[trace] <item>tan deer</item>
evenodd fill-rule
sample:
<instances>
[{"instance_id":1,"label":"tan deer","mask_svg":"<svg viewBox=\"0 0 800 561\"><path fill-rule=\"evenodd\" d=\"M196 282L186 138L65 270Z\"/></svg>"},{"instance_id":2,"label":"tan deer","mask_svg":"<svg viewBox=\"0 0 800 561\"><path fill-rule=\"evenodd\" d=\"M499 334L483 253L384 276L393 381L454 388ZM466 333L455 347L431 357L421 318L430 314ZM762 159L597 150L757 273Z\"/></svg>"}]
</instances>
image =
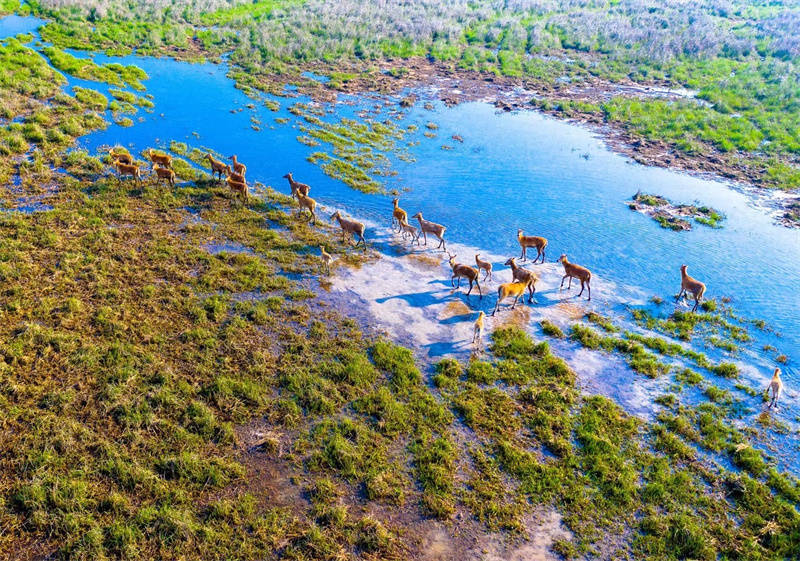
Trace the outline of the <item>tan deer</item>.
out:
<instances>
[{"instance_id":1,"label":"tan deer","mask_svg":"<svg viewBox=\"0 0 800 561\"><path fill-rule=\"evenodd\" d=\"M307 196L310 191L310 186L306 184L295 181L291 172L290 172L282 176L287 179L289 183L291 191L291 195L299 200L299 195Z\"/></svg>"},{"instance_id":2,"label":"tan deer","mask_svg":"<svg viewBox=\"0 0 800 561\"><path fill-rule=\"evenodd\" d=\"M238 161L237 156L235 154L229 158L232 160L233 166L233 171L237 174L244 176L246 173L246 169L247 169L245 165Z\"/></svg>"},{"instance_id":3,"label":"tan deer","mask_svg":"<svg viewBox=\"0 0 800 561\"><path fill-rule=\"evenodd\" d=\"M563 265L565 273L561 282L560 288L563 288L563 282L569 277L568 290L571 289L571 280L574 278L580 280L581 284L581 292L576 296L581 297L585 286L588 290L588 300L591 300L591 289L590 284L591 276L591 272L587 269L583 267L569 262L566 254L562 254L557 261Z\"/></svg>"},{"instance_id":4,"label":"tan deer","mask_svg":"<svg viewBox=\"0 0 800 561\"><path fill-rule=\"evenodd\" d=\"M445 226L429 221L423 219L422 213L420 211L412 217L418 219L421 231L425 241L424 245L427 245L427 233L430 233L439 239L440 242L437 248L442 248L446 253L446 245L443 238L446 228Z\"/></svg>"},{"instance_id":5,"label":"tan deer","mask_svg":"<svg viewBox=\"0 0 800 561\"><path fill-rule=\"evenodd\" d=\"M676 298L676 302L682 297L686 297L687 293L692 293L695 302L691 312L695 312L705 292L706 288L705 284L689 276L687 272L688 267L685 264L680 267L681 273L681 290Z\"/></svg>"},{"instance_id":6,"label":"tan deer","mask_svg":"<svg viewBox=\"0 0 800 561\"><path fill-rule=\"evenodd\" d=\"M326 271L329 275L331 271L331 265L333 261L332 255L326 252L325 247L321 245L319 246L321 253L321 259L326 268Z\"/></svg>"},{"instance_id":7,"label":"tan deer","mask_svg":"<svg viewBox=\"0 0 800 561\"><path fill-rule=\"evenodd\" d=\"M407 224L407 215L406 211L399 207L399 198L393 198L393 205L392 224L393 226L396 222L398 226L398 232L402 232L402 225L405 221Z\"/></svg>"},{"instance_id":8,"label":"tan deer","mask_svg":"<svg viewBox=\"0 0 800 561\"><path fill-rule=\"evenodd\" d=\"M514 309L519 298L524 295L528 283L524 282L514 282L508 283L501 284L498 288L498 299L494 310L491 316L494 316L498 310L501 302L507 298L514 297L514 301L511 307L512 311Z\"/></svg>"},{"instance_id":9,"label":"tan deer","mask_svg":"<svg viewBox=\"0 0 800 561\"><path fill-rule=\"evenodd\" d=\"M768 392L771 392L771 401L767 408L771 408L774 406L777 410L777 403L780 396L783 390L783 383L780 377L781 372L780 368L775 368L773 376L767 389Z\"/></svg>"},{"instance_id":10,"label":"tan deer","mask_svg":"<svg viewBox=\"0 0 800 561\"><path fill-rule=\"evenodd\" d=\"M454 262L456 255L449 254L448 251L449 263L452 270L451 285L455 288L460 288L460 281L462 277L469 281L469 289L466 296L469 296L473 287L473 283L477 286L479 293L481 299L482 297L482 292L478 281L479 275L479 271L475 268ZM458 279L458 286L456 287L455 279Z\"/></svg>"},{"instance_id":11,"label":"tan deer","mask_svg":"<svg viewBox=\"0 0 800 561\"><path fill-rule=\"evenodd\" d=\"M115 161L114 163L118 162L129 165L133 165L133 158L129 153L120 151L116 148L113 148L109 150L110 157Z\"/></svg>"},{"instance_id":12,"label":"tan deer","mask_svg":"<svg viewBox=\"0 0 800 561\"><path fill-rule=\"evenodd\" d=\"M482 270L485 272L483 281L485 282L487 279L492 280L492 266L491 262L481 260L478 253L475 257L476 264L480 270Z\"/></svg>"},{"instance_id":13,"label":"tan deer","mask_svg":"<svg viewBox=\"0 0 800 561\"><path fill-rule=\"evenodd\" d=\"M211 169L212 173L212 177L216 174L218 174L218 181L221 181L223 174L225 174L227 165L221 161L215 159L210 152L205 157L209 162Z\"/></svg>"},{"instance_id":14,"label":"tan deer","mask_svg":"<svg viewBox=\"0 0 800 561\"><path fill-rule=\"evenodd\" d=\"M245 175L234 172L229 165L225 164L225 173L228 178L241 183L246 183Z\"/></svg>"},{"instance_id":15,"label":"tan deer","mask_svg":"<svg viewBox=\"0 0 800 561\"><path fill-rule=\"evenodd\" d=\"M473 344L480 346L482 339L484 329L485 319L485 315L484 311L480 311L476 320L474 324Z\"/></svg>"},{"instance_id":16,"label":"tan deer","mask_svg":"<svg viewBox=\"0 0 800 561\"><path fill-rule=\"evenodd\" d=\"M527 259L527 248L535 248L537 251L537 256L532 263L535 263L541 256L541 262L544 263L545 257L545 252L548 242L547 238L536 236L523 236L523 229L518 229L517 237L522 251L520 258L524 261Z\"/></svg>"},{"instance_id":17,"label":"tan deer","mask_svg":"<svg viewBox=\"0 0 800 561\"><path fill-rule=\"evenodd\" d=\"M163 167L167 168L171 168L172 164L172 156L168 154L160 154L156 152L152 149L148 149L145 155L150 159L154 166L157 164Z\"/></svg>"},{"instance_id":18,"label":"tan deer","mask_svg":"<svg viewBox=\"0 0 800 561\"><path fill-rule=\"evenodd\" d=\"M358 247L359 243L363 243L365 252L366 251L367 245L366 241L364 237L365 226L363 223L356 221L344 219L341 215L340 211L337 210L330 218L331 222L337 220L342 231L342 242L344 242L346 235L357 236L358 238L354 247Z\"/></svg>"},{"instance_id":19,"label":"tan deer","mask_svg":"<svg viewBox=\"0 0 800 561\"><path fill-rule=\"evenodd\" d=\"M225 179L228 186L233 192L241 195L246 204L249 200L249 193L247 183L234 180L229 177Z\"/></svg>"},{"instance_id":20,"label":"tan deer","mask_svg":"<svg viewBox=\"0 0 800 561\"><path fill-rule=\"evenodd\" d=\"M115 164L118 173L121 177L124 176L129 175L133 177L137 186L141 181L141 174L140 169L138 165L127 164L117 161Z\"/></svg>"},{"instance_id":21,"label":"tan deer","mask_svg":"<svg viewBox=\"0 0 800 561\"><path fill-rule=\"evenodd\" d=\"M315 225L316 223L316 215L315 211L316 207L316 201L309 197L298 193L298 205L299 203L298 212L298 217L304 210L308 210L311 216L309 220L310 224Z\"/></svg>"},{"instance_id":22,"label":"tan deer","mask_svg":"<svg viewBox=\"0 0 800 561\"><path fill-rule=\"evenodd\" d=\"M407 223L409 222L402 221L400 225L402 236L405 239L407 235L410 235L410 241L412 246L415 240L419 246L420 244L419 237L419 233L417 228Z\"/></svg>"},{"instance_id":23,"label":"tan deer","mask_svg":"<svg viewBox=\"0 0 800 561\"><path fill-rule=\"evenodd\" d=\"M523 282L527 283L529 293L529 297L528 301L529 303L533 302L533 295L535 292L535 283L539 280L536 274L517 265L513 257L505 261L505 265L510 267L512 271L512 280L516 282Z\"/></svg>"},{"instance_id":24,"label":"tan deer","mask_svg":"<svg viewBox=\"0 0 800 561\"><path fill-rule=\"evenodd\" d=\"M166 180L170 187L174 187L176 174L172 169L156 165L154 169L156 176L156 182L159 183L162 179Z\"/></svg>"}]
</instances>

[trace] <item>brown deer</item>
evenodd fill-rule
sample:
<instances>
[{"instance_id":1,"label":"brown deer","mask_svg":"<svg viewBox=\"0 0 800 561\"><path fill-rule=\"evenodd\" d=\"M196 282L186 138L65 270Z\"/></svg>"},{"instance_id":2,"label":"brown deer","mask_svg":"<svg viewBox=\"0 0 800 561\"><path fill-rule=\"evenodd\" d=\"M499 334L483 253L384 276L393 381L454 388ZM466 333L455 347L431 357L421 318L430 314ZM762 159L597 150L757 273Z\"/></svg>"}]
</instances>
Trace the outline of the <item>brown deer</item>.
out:
<instances>
[{"instance_id":1,"label":"brown deer","mask_svg":"<svg viewBox=\"0 0 800 561\"><path fill-rule=\"evenodd\" d=\"M402 232L402 225L405 221L407 224L407 215L406 211L399 207L399 198L393 198L393 205L392 224L393 226L396 222L398 226L398 232Z\"/></svg>"},{"instance_id":2,"label":"brown deer","mask_svg":"<svg viewBox=\"0 0 800 561\"><path fill-rule=\"evenodd\" d=\"M175 187L175 173L172 169L156 165L154 169L156 176L156 182L159 183L162 179L166 180L171 187Z\"/></svg>"},{"instance_id":3,"label":"brown deer","mask_svg":"<svg viewBox=\"0 0 800 561\"><path fill-rule=\"evenodd\" d=\"M221 181L223 174L225 174L227 165L220 161L216 160L209 152L205 157L209 162L211 169L212 173L212 177L216 174L218 174L218 181Z\"/></svg>"},{"instance_id":4,"label":"brown deer","mask_svg":"<svg viewBox=\"0 0 800 561\"><path fill-rule=\"evenodd\" d=\"M331 271L330 266L333 260L332 255L326 252L325 247L321 245L319 246L321 253L321 259L326 267L326 271L329 275Z\"/></svg>"},{"instance_id":5,"label":"brown deer","mask_svg":"<svg viewBox=\"0 0 800 561\"><path fill-rule=\"evenodd\" d=\"M479 275L479 271L476 269L467 265L460 264L455 262L456 255L449 254L448 251L449 263L452 270L451 285L455 288L460 288L460 281L462 277L469 281L469 289L466 296L469 296L473 287L473 283L477 286L479 293L481 299L482 297L482 292L478 281ZM458 279L458 286L456 287L455 279Z\"/></svg>"},{"instance_id":6,"label":"brown deer","mask_svg":"<svg viewBox=\"0 0 800 561\"><path fill-rule=\"evenodd\" d=\"M225 172L226 176L234 181L244 183L246 182L245 175L237 173L232 170L229 165L225 164Z\"/></svg>"},{"instance_id":7,"label":"brown deer","mask_svg":"<svg viewBox=\"0 0 800 561\"><path fill-rule=\"evenodd\" d=\"M485 319L485 315L484 311L480 311L478 317L475 322L474 325L473 344L477 344L477 346L480 346L484 329Z\"/></svg>"},{"instance_id":8,"label":"brown deer","mask_svg":"<svg viewBox=\"0 0 800 561\"><path fill-rule=\"evenodd\" d=\"M437 248L442 248L446 253L446 245L443 237L446 227L442 225L429 221L423 219L422 213L420 211L412 217L418 219L421 231L425 241L424 245L427 245L427 233L430 233L439 239L440 242Z\"/></svg>"},{"instance_id":9,"label":"brown deer","mask_svg":"<svg viewBox=\"0 0 800 561\"><path fill-rule=\"evenodd\" d=\"M476 265L482 270L485 271L484 280L483 278L484 283L487 279L492 280L492 266L491 262L481 260L478 253L475 256Z\"/></svg>"},{"instance_id":10,"label":"brown deer","mask_svg":"<svg viewBox=\"0 0 800 561\"><path fill-rule=\"evenodd\" d=\"M400 225L402 236L405 240L407 234L409 234L411 238L411 243L413 246L414 240L420 246L418 229L404 221L399 224Z\"/></svg>"},{"instance_id":11,"label":"brown deer","mask_svg":"<svg viewBox=\"0 0 800 561\"><path fill-rule=\"evenodd\" d=\"M528 283L529 298L528 301L529 303L533 302L533 295L535 292L535 283L539 280L536 274L517 265L513 257L504 262L506 266L510 266L512 270L512 280L516 282L523 282Z\"/></svg>"},{"instance_id":12,"label":"brown deer","mask_svg":"<svg viewBox=\"0 0 800 561\"><path fill-rule=\"evenodd\" d=\"M767 408L771 408L774 406L777 410L777 403L783 389L783 383L780 377L780 368L775 368L773 376L767 389L768 392L771 392L771 401Z\"/></svg>"},{"instance_id":13,"label":"brown deer","mask_svg":"<svg viewBox=\"0 0 800 561\"><path fill-rule=\"evenodd\" d=\"M491 316L494 316L498 310L501 302L507 298L514 297L514 301L511 307L512 311L514 309L519 298L524 295L528 283L524 282L514 282L508 283L501 284L498 288L498 299L494 310Z\"/></svg>"},{"instance_id":14,"label":"brown deer","mask_svg":"<svg viewBox=\"0 0 800 561\"><path fill-rule=\"evenodd\" d=\"M359 238L354 247L358 247L359 243L363 243L365 252L366 251L367 245L366 241L364 237L365 225L357 221L353 221L345 219L341 216L340 211L337 210L330 218L331 222L337 220L342 231L342 242L344 242L346 234L350 234L352 236L356 236Z\"/></svg>"},{"instance_id":15,"label":"brown deer","mask_svg":"<svg viewBox=\"0 0 800 561\"><path fill-rule=\"evenodd\" d=\"M687 272L688 267L685 264L680 267L681 273L681 290L676 298L676 303L681 297L685 297L687 293L691 293L693 295L695 303L692 312L695 312L705 292L706 288L705 284L689 276Z\"/></svg>"},{"instance_id":16,"label":"brown deer","mask_svg":"<svg viewBox=\"0 0 800 561\"><path fill-rule=\"evenodd\" d=\"M149 150L145 153L154 165L158 164L166 168L171 168L172 164L172 156L168 154L160 154L156 152L152 149L147 149Z\"/></svg>"},{"instance_id":17,"label":"brown deer","mask_svg":"<svg viewBox=\"0 0 800 561\"><path fill-rule=\"evenodd\" d=\"M527 248L531 247L537 249L537 256L532 263L535 263L541 256L541 262L544 263L545 257L545 251L548 241L546 238L537 236L523 236L523 229L518 229L517 238L522 250L520 258L524 261L527 259Z\"/></svg>"},{"instance_id":18,"label":"brown deer","mask_svg":"<svg viewBox=\"0 0 800 561\"><path fill-rule=\"evenodd\" d=\"M140 170L139 165L125 164L118 161L114 164L120 176L131 175L134 179L137 186L141 180L141 174Z\"/></svg>"},{"instance_id":19,"label":"brown deer","mask_svg":"<svg viewBox=\"0 0 800 561\"><path fill-rule=\"evenodd\" d=\"M571 280L574 278L580 280L581 284L581 292L576 296L580 297L584 290L584 285L588 290L588 300L591 300L591 289L590 284L591 276L591 272L587 269L583 267L569 262L566 254L562 254L558 260L564 267L565 274L562 278L560 288L563 288L563 282L569 277L568 290L571 289Z\"/></svg>"},{"instance_id":20,"label":"brown deer","mask_svg":"<svg viewBox=\"0 0 800 561\"><path fill-rule=\"evenodd\" d=\"M129 153L120 151L116 148L112 148L109 152L110 157L116 162L118 162L129 165L133 165L133 158Z\"/></svg>"},{"instance_id":21,"label":"brown deer","mask_svg":"<svg viewBox=\"0 0 800 561\"><path fill-rule=\"evenodd\" d=\"M246 173L246 169L247 169L245 165L238 161L237 156L235 154L229 158L232 160L233 166L233 171L237 174L244 176Z\"/></svg>"},{"instance_id":22,"label":"brown deer","mask_svg":"<svg viewBox=\"0 0 800 561\"><path fill-rule=\"evenodd\" d=\"M226 182L230 189L235 193L241 194L244 201L246 204L249 200L249 195L247 183L234 180L231 177L226 178Z\"/></svg>"},{"instance_id":23,"label":"brown deer","mask_svg":"<svg viewBox=\"0 0 800 561\"><path fill-rule=\"evenodd\" d=\"M316 207L316 201L309 197L298 193L298 201L299 205L298 212L298 217L304 210L308 210L310 214L310 218L309 220L312 225L316 225L316 215L315 211Z\"/></svg>"},{"instance_id":24,"label":"brown deer","mask_svg":"<svg viewBox=\"0 0 800 561\"><path fill-rule=\"evenodd\" d=\"M299 200L299 195L307 196L310 190L310 186L306 184L294 181L293 176L291 172L290 172L282 176L287 179L289 183L291 191L291 195Z\"/></svg>"}]
</instances>

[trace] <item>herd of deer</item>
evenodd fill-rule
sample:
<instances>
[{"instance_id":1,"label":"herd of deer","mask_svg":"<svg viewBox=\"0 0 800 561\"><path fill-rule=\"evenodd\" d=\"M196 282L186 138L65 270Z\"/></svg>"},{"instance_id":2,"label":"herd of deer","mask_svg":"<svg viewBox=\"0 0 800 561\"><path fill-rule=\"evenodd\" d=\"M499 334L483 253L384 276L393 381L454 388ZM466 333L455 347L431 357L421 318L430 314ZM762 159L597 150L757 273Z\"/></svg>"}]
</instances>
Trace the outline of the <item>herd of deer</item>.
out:
<instances>
[{"instance_id":1,"label":"herd of deer","mask_svg":"<svg viewBox=\"0 0 800 561\"><path fill-rule=\"evenodd\" d=\"M481 299L483 294L479 283L492 279L493 267L491 262L481 260L479 254L475 255L476 267L455 262L457 255L448 253L444 236L446 227L423 218L421 211L411 217L418 220L419 229L409 224L407 212L399 207L399 198L394 198L391 223L404 238L410 237L410 243L420 245L420 236L427 246L428 233L439 240L437 247L446 252L452 272L450 285L459 289L462 278L469 282L468 297L475 286ZM502 301L513 298L512 311L527 290L529 303L533 302L535 285L539 278L536 274L518 265L514 256L504 263L512 270L512 282L499 284L498 297L492 316L496 314ZM227 185L235 192L241 194L246 203L248 199L248 186L245 178L246 166L237 160L237 155L231 156L233 167L215 158L209 152L206 157L211 167L212 177L216 175L220 182L225 175ZM559 288L568 280L567 290L571 289L572 280L580 281L581 287L578 297L586 290L591 301L591 272L585 267L569 262L566 254L561 254L557 261L563 266L564 272ZM291 195L298 202L298 215L308 211L310 224L316 224L316 201L309 196L311 186L295 181L291 172L283 176L289 183ZM145 153L152 163L157 182L164 180L171 186L175 186L175 173L172 169L172 156L149 149ZM520 259L526 262L528 249L534 249L538 252L532 263L544 262L548 241L545 237L523 235L523 229L518 229L517 238L521 251ZM355 248L361 243L366 252L365 223L346 219L336 210L329 219L338 221L341 230L343 243L348 235L355 240ZM692 312L696 311L706 290L705 284L691 277L687 272L687 264L680 267L681 277L681 289L676 300L691 294L694 301ZM120 176L132 176L137 183L141 181L141 170L128 153L112 149L110 154L113 164ZM776 405L783 389L779 368L776 368L768 388L771 395L770 408ZM484 327L485 312L480 311L474 326L473 344L480 345ZM320 246L322 260L329 273L333 257ZM479 281L480 271L484 272L483 280Z\"/></svg>"}]
</instances>

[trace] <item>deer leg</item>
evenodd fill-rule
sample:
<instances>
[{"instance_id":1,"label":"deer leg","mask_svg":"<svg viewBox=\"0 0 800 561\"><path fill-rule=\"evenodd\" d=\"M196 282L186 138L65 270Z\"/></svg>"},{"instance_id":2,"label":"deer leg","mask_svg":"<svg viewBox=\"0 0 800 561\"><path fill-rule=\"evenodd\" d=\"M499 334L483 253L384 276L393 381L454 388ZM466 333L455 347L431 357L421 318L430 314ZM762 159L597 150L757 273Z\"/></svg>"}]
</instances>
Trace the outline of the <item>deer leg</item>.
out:
<instances>
[{"instance_id":1,"label":"deer leg","mask_svg":"<svg viewBox=\"0 0 800 561\"><path fill-rule=\"evenodd\" d=\"M480 298L482 299L482 291L478 282L477 277L475 280L475 283L479 291Z\"/></svg>"},{"instance_id":2,"label":"deer leg","mask_svg":"<svg viewBox=\"0 0 800 561\"><path fill-rule=\"evenodd\" d=\"M571 288L571 281L573 277L571 276L569 276L568 286L568 290L572 289Z\"/></svg>"},{"instance_id":3,"label":"deer leg","mask_svg":"<svg viewBox=\"0 0 800 561\"><path fill-rule=\"evenodd\" d=\"M518 300L519 299L519 295L516 295L513 303L511 309L514 310Z\"/></svg>"},{"instance_id":4,"label":"deer leg","mask_svg":"<svg viewBox=\"0 0 800 561\"><path fill-rule=\"evenodd\" d=\"M495 308L492 314L490 315L495 316L496 313L499 307L500 303L500 297L498 297Z\"/></svg>"},{"instance_id":5,"label":"deer leg","mask_svg":"<svg viewBox=\"0 0 800 561\"><path fill-rule=\"evenodd\" d=\"M454 273L451 277L451 287L455 288L455 283L454 278L455 280L455 276Z\"/></svg>"},{"instance_id":6,"label":"deer leg","mask_svg":"<svg viewBox=\"0 0 800 561\"><path fill-rule=\"evenodd\" d=\"M520 257L521 260L524 261L526 260L526 249L528 249L524 246L522 246L522 251Z\"/></svg>"},{"instance_id":7,"label":"deer leg","mask_svg":"<svg viewBox=\"0 0 800 561\"><path fill-rule=\"evenodd\" d=\"M422 231L422 232L424 240L424 245L428 246L427 245L427 234L425 230Z\"/></svg>"},{"instance_id":8,"label":"deer leg","mask_svg":"<svg viewBox=\"0 0 800 561\"><path fill-rule=\"evenodd\" d=\"M591 299L591 292L590 281L587 281L588 297L589 302Z\"/></svg>"},{"instance_id":9,"label":"deer leg","mask_svg":"<svg viewBox=\"0 0 800 561\"><path fill-rule=\"evenodd\" d=\"M584 282L585 281L581 280L581 290L577 296L580 297L582 294L584 290Z\"/></svg>"},{"instance_id":10,"label":"deer leg","mask_svg":"<svg viewBox=\"0 0 800 561\"><path fill-rule=\"evenodd\" d=\"M541 252L541 263L544 263L545 261L545 249L543 248Z\"/></svg>"},{"instance_id":11,"label":"deer leg","mask_svg":"<svg viewBox=\"0 0 800 561\"><path fill-rule=\"evenodd\" d=\"M531 303L533 302L533 293L535 289L534 285L532 284L531 284L528 286L529 296L528 302Z\"/></svg>"},{"instance_id":12,"label":"deer leg","mask_svg":"<svg viewBox=\"0 0 800 561\"><path fill-rule=\"evenodd\" d=\"M469 296L473 287L473 282L474 281L470 280L470 284L468 292L467 291L467 296Z\"/></svg>"},{"instance_id":13,"label":"deer leg","mask_svg":"<svg viewBox=\"0 0 800 561\"><path fill-rule=\"evenodd\" d=\"M686 290L682 287L675 299L676 302L681 299L685 291Z\"/></svg>"},{"instance_id":14,"label":"deer leg","mask_svg":"<svg viewBox=\"0 0 800 561\"><path fill-rule=\"evenodd\" d=\"M562 278L561 285L560 283L560 288L563 288L563 285L564 279L565 281L568 275L564 275Z\"/></svg>"},{"instance_id":15,"label":"deer leg","mask_svg":"<svg viewBox=\"0 0 800 561\"><path fill-rule=\"evenodd\" d=\"M695 312L699 304L699 299L696 298L695 301L695 303L692 309L692 312Z\"/></svg>"}]
</instances>

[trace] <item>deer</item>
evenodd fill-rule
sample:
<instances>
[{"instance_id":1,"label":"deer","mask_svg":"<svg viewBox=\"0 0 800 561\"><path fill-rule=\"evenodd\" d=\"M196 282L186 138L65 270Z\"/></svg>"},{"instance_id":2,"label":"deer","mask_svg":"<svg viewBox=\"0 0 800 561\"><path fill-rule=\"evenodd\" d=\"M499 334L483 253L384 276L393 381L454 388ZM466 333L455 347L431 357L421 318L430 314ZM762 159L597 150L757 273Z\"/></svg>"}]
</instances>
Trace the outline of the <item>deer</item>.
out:
<instances>
[{"instance_id":1,"label":"deer","mask_svg":"<svg viewBox=\"0 0 800 561\"><path fill-rule=\"evenodd\" d=\"M505 262L505 266L510 266L512 271L512 280L516 282L524 282L528 283L529 298L528 302L533 303L533 295L535 292L535 283L539 280L536 274L517 265L514 256Z\"/></svg>"},{"instance_id":2,"label":"deer","mask_svg":"<svg viewBox=\"0 0 800 561\"><path fill-rule=\"evenodd\" d=\"M774 406L777 410L777 402L783 390L783 383L780 377L781 372L780 368L775 368L772 378L767 388L768 396L771 391L771 400L768 409L770 409Z\"/></svg>"},{"instance_id":3,"label":"deer","mask_svg":"<svg viewBox=\"0 0 800 561\"><path fill-rule=\"evenodd\" d=\"M141 181L141 174L140 169L138 165L126 164L118 161L114 164L120 176L130 175L134 178L136 185Z\"/></svg>"},{"instance_id":4,"label":"deer","mask_svg":"<svg viewBox=\"0 0 800 561\"><path fill-rule=\"evenodd\" d=\"M482 297L482 292L478 281L479 275L479 271L475 268L454 262L456 255L450 254L448 251L449 263L452 270L451 284L454 288L460 288L460 281L462 277L468 280L470 286L466 296L469 296L473 287L473 283L477 286L479 293L481 299ZM456 287L455 279L458 279L458 287Z\"/></svg>"},{"instance_id":5,"label":"deer","mask_svg":"<svg viewBox=\"0 0 800 561\"><path fill-rule=\"evenodd\" d=\"M246 182L240 182L229 177L226 178L226 182L230 189L236 193L241 194L245 203L249 202L249 198L248 187Z\"/></svg>"},{"instance_id":6,"label":"deer","mask_svg":"<svg viewBox=\"0 0 800 561\"><path fill-rule=\"evenodd\" d=\"M245 175L237 173L232 170L229 165L225 164L225 172L226 176L234 181L244 183L246 182Z\"/></svg>"},{"instance_id":7,"label":"deer","mask_svg":"<svg viewBox=\"0 0 800 561\"><path fill-rule=\"evenodd\" d=\"M418 229L416 227L412 226L405 221L400 223L401 233L402 231L402 237L405 238L407 234L410 234L411 240L411 244L413 244L415 240L420 246Z\"/></svg>"},{"instance_id":8,"label":"deer","mask_svg":"<svg viewBox=\"0 0 800 561\"><path fill-rule=\"evenodd\" d=\"M293 176L291 172L290 172L282 176L287 179L289 183L291 191L291 195L299 199L299 195L307 196L310 190L310 186L306 184L294 181Z\"/></svg>"},{"instance_id":9,"label":"deer","mask_svg":"<svg viewBox=\"0 0 800 561\"><path fill-rule=\"evenodd\" d=\"M443 237L446 227L423 219L422 213L418 211L412 218L418 219L421 231L425 241L424 245L427 245L427 233L430 233L439 239L440 242L436 249L441 248L446 252L446 245Z\"/></svg>"},{"instance_id":10,"label":"deer","mask_svg":"<svg viewBox=\"0 0 800 561\"><path fill-rule=\"evenodd\" d=\"M695 312L705 292L706 288L705 284L689 276L687 272L688 267L685 264L680 267L681 275L681 290L676 298L676 302L682 297L686 297L687 293L691 293L693 295L695 303L692 312Z\"/></svg>"},{"instance_id":11,"label":"deer","mask_svg":"<svg viewBox=\"0 0 800 561\"><path fill-rule=\"evenodd\" d=\"M393 204L392 224L393 226L396 222L398 226L398 232L402 232L402 226L403 222L407 222L407 215L406 211L399 207L399 198L394 198L392 202Z\"/></svg>"},{"instance_id":12,"label":"deer","mask_svg":"<svg viewBox=\"0 0 800 561\"><path fill-rule=\"evenodd\" d=\"M544 263L545 257L545 251L548 241L546 238L537 236L523 236L523 229L518 229L517 238L522 250L520 258L525 262L527 258L527 250L529 247L537 249L537 256L532 263L535 263L541 256L541 262Z\"/></svg>"},{"instance_id":13,"label":"deer","mask_svg":"<svg viewBox=\"0 0 800 561\"><path fill-rule=\"evenodd\" d=\"M514 309L519 298L523 296L528 285L528 282L513 282L501 284L498 288L498 299L494 310L491 316L495 316L499 308L501 302L507 298L514 297L514 301L511 307L512 311Z\"/></svg>"},{"instance_id":14,"label":"deer","mask_svg":"<svg viewBox=\"0 0 800 561\"><path fill-rule=\"evenodd\" d=\"M171 168L172 164L172 156L168 154L160 154L156 152L152 149L148 149L148 150L145 154L151 161L154 165L158 164L166 168Z\"/></svg>"},{"instance_id":15,"label":"deer","mask_svg":"<svg viewBox=\"0 0 800 561\"><path fill-rule=\"evenodd\" d=\"M326 267L326 271L329 275L331 270L330 268L333 258L331 254L327 253L323 245L320 245L319 247L321 251L321 259Z\"/></svg>"},{"instance_id":16,"label":"deer","mask_svg":"<svg viewBox=\"0 0 800 561\"><path fill-rule=\"evenodd\" d=\"M218 181L221 181L222 175L226 173L226 164L214 158L211 153L207 153L205 157L209 161L212 173L212 178L215 174L219 175Z\"/></svg>"},{"instance_id":17,"label":"deer","mask_svg":"<svg viewBox=\"0 0 800 561\"><path fill-rule=\"evenodd\" d=\"M563 282L569 277L568 290L571 289L571 280L574 278L580 280L581 284L581 292L576 296L580 297L584 290L584 285L588 290L588 300L591 301L591 289L590 284L591 276L591 272L587 269L579 265L573 264L568 261L566 254L562 254L558 260L564 267L565 274L562 278L560 288L563 288Z\"/></svg>"},{"instance_id":18,"label":"deer","mask_svg":"<svg viewBox=\"0 0 800 561\"><path fill-rule=\"evenodd\" d=\"M476 254L475 257L476 264L480 270L486 271L485 272L483 281L485 282L487 279L492 280L492 265L489 261L484 261L479 258L479 254Z\"/></svg>"},{"instance_id":19,"label":"deer","mask_svg":"<svg viewBox=\"0 0 800 561\"><path fill-rule=\"evenodd\" d=\"M247 169L245 165L238 161L237 157L238 156L234 154L228 159L232 160L233 166L233 171L237 174L244 176Z\"/></svg>"},{"instance_id":20,"label":"deer","mask_svg":"<svg viewBox=\"0 0 800 561\"><path fill-rule=\"evenodd\" d=\"M342 240L344 243L346 234L350 234L359 238L354 247L357 247L359 243L363 242L365 251L366 251L367 245L364 236L365 225L357 221L353 221L342 218L340 211L337 210L330 218L331 222L337 220L342 231Z\"/></svg>"},{"instance_id":21,"label":"deer","mask_svg":"<svg viewBox=\"0 0 800 561\"><path fill-rule=\"evenodd\" d=\"M132 165L133 163L133 158L129 153L125 152L118 152L114 147L108 151L110 156L115 162L120 162L125 164Z\"/></svg>"},{"instance_id":22,"label":"deer","mask_svg":"<svg viewBox=\"0 0 800 561\"><path fill-rule=\"evenodd\" d=\"M165 167L161 167L156 165L154 169L156 176L156 182L159 183L164 178L170 186L173 187L175 186L175 180L176 174L172 169Z\"/></svg>"},{"instance_id":23,"label":"deer","mask_svg":"<svg viewBox=\"0 0 800 561\"><path fill-rule=\"evenodd\" d=\"M474 323L473 344L480 346L484 329L485 317L484 311L479 311L478 317Z\"/></svg>"},{"instance_id":24,"label":"deer","mask_svg":"<svg viewBox=\"0 0 800 561\"><path fill-rule=\"evenodd\" d=\"M309 221L312 225L316 225L316 215L315 211L316 207L316 201L309 197L298 193L299 196L298 199L299 206L298 211L298 217L304 210L308 210L311 215Z\"/></svg>"}]
</instances>

